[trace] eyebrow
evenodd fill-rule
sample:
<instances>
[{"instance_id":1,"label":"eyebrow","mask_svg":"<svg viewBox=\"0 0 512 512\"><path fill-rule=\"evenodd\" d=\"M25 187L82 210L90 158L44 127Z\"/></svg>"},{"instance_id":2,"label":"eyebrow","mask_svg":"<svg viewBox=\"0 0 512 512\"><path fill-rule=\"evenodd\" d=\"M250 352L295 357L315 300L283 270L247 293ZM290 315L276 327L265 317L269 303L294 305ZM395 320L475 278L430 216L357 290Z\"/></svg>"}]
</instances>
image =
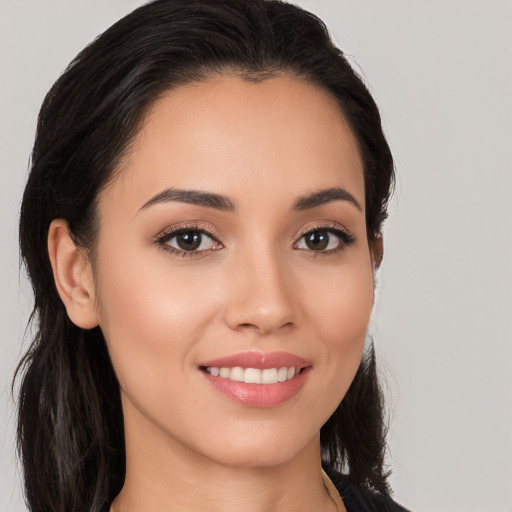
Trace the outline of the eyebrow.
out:
<instances>
[{"instance_id":1,"label":"eyebrow","mask_svg":"<svg viewBox=\"0 0 512 512\"><path fill-rule=\"evenodd\" d=\"M293 206L294 209L299 211L314 208L330 202L338 200L347 201L355 206L358 210L362 211L362 208L360 204L354 197L354 196L344 189L337 187L321 190L308 196L304 196L297 199Z\"/></svg>"},{"instance_id":2,"label":"eyebrow","mask_svg":"<svg viewBox=\"0 0 512 512\"><path fill-rule=\"evenodd\" d=\"M173 201L191 204L227 211L232 211L236 209L232 201L228 198L219 194L218 194L196 190L190 190L174 188L169 188L152 197L141 207L139 211L147 209L154 205Z\"/></svg>"},{"instance_id":3,"label":"eyebrow","mask_svg":"<svg viewBox=\"0 0 512 512\"><path fill-rule=\"evenodd\" d=\"M235 211L235 204L227 197L219 194L195 190L172 188L168 188L149 199L139 210L140 211L147 209L154 205L169 202L181 202L215 209L225 211ZM340 200L347 201L355 206L358 210L362 211L361 206L354 196L344 189L338 187L334 187L318 191L310 195L299 197L293 205L293 210L300 211L314 208L333 201Z\"/></svg>"}]
</instances>

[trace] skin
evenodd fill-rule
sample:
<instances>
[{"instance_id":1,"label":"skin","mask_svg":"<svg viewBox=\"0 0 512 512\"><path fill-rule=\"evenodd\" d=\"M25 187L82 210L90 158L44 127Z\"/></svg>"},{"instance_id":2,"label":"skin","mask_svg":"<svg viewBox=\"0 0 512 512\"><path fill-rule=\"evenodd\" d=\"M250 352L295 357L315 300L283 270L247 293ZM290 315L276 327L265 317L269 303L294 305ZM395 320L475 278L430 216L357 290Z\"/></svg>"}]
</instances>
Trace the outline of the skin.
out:
<instances>
[{"instance_id":1,"label":"skin","mask_svg":"<svg viewBox=\"0 0 512 512\"><path fill-rule=\"evenodd\" d=\"M323 90L297 79L281 76L254 83L232 76L214 77L207 82L180 87L167 93L151 107L117 177L99 196L99 230L93 265L70 241L65 220L54 220L49 233L49 250L58 289L73 322L85 328L101 325L121 388L126 437L127 474L124 488L114 503L116 512L209 510L262 512L335 509L321 480L319 430L344 397L359 365L374 298L374 265L381 255L373 253L366 238L363 167L355 139L334 100ZM211 388L198 366L201 362L245 351L287 351L306 359L313 364L303 389L286 403L272 408L250 407L232 401ZM177 201L162 201L143 208L149 200L170 187L205 191L225 196L234 204L231 211ZM212 234L195 254L171 251L176 238L160 245L154 239L171 227L196 226ZM328 226L344 229L355 241L346 245L332 232L329 236L333 250L313 251L304 243L303 233ZM361 207L345 199L335 199L302 211L293 208L298 199L330 188L343 188Z\"/></svg>"}]
</instances>

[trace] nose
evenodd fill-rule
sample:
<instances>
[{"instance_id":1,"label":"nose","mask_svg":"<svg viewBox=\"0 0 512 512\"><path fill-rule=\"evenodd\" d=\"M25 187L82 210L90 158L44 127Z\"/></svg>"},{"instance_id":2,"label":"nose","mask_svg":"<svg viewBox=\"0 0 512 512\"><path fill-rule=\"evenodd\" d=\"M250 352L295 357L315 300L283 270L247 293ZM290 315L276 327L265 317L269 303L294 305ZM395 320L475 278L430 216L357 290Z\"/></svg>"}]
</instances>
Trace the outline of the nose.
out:
<instances>
[{"instance_id":1,"label":"nose","mask_svg":"<svg viewBox=\"0 0 512 512\"><path fill-rule=\"evenodd\" d=\"M275 251L260 251L256 254L239 256L235 265L230 269L229 284L229 296L225 311L225 321L231 329L238 331L250 331L261 334L269 334L295 325L297 312L293 301L294 297L293 280L285 268L284 262L280 261Z\"/></svg>"}]
</instances>

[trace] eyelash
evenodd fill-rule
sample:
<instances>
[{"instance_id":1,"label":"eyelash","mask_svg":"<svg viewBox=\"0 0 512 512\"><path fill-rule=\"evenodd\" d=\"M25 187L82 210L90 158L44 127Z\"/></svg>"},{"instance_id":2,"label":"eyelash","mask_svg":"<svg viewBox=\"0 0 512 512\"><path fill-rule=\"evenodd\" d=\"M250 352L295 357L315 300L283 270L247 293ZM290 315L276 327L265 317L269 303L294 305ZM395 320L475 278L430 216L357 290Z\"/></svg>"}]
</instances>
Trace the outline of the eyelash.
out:
<instances>
[{"instance_id":1,"label":"eyelash","mask_svg":"<svg viewBox=\"0 0 512 512\"><path fill-rule=\"evenodd\" d=\"M333 249L318 251L296 248L299 250L310 252L312 256L316 257L319 256L327 256L336 254L342 252L355 242L355 237L339 225L334 223L325 223L312 227L301 233L297 242L295 242L294 247L308 235L310 235L316 232L325 232L338 238L340 245Z\"/></svg>"},{"instance_id":2,"label":"eyelash","mask_svg":"<svg viewBox=\"0 0 512 512\"><path fill-rule=\"evenodd\" d=\"M193 225L175 226L164 231L157 235L154 239L154 243L166 251L184 258L189 258L200 257L211 251L222 248L222 245L217 236L212 233L210 229L206 229L198 224ZM355 242L355 237L337 224L331 223L325 223L311 228L301 233L297 241L292 246L298 250L309 252L315 257L319 255L330 255L338 253L342 251ZM188 251L178 249L169 245L168 242L183 233L195 233L206 236L211 239L214 243L221 245L221 247L197 251L192 250ZM340 242L340 246L333 249L316 251L295 247L307 236L316 232L325 232L336 237Z\"/></svg>"},{"instance_id":3,"label":"eyelash","mask_svg":"<svg viewBox=\"0 0 512 512\"><path fill-rule=\"evenodd\" d=\"M191 224L193 225L174 226L158 234L154 239L154 243L166 251L172 254L186 258L191 258L203 256L204 254L213 250L219 250L217 249L210 249L198 251L187 251L178 249L169 245L168 242L181 234L188 233L195 233L207 236L209 238L214 242L220 245L222 245L218 240L217 236L212 233L211 230L202 227L198 224Z\"/></svg>"}]
</instances>

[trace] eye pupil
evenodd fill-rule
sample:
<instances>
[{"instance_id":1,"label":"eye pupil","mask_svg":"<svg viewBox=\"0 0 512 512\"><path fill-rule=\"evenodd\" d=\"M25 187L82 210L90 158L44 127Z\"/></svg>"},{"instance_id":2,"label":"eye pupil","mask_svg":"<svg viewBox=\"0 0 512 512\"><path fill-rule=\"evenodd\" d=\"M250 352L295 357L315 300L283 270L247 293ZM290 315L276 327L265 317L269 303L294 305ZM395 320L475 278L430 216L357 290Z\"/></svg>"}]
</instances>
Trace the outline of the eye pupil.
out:
<instances>
[{"instance_id":1,"label":"eye pupil","mask_svg":"<svg viewBox=\"0 0 512 512\"><path fill-rule=\"evenodd\" d=\"M201 245L202 237L201 233L197 232L184 232L176 235L176 242L180 249L187 251L192 251L197 249Z\"/></svg>"},{"instance_id":2,"label":"eye pupil","mask_svg":"<svg viewBox=\"0 0 512 512\"><path fill-rule=\"evenodd\" d=\"M326 231L314 231L305 236L305 242L308 248L312 250L317 251L326 249L329 243L329 233Z\"/></svg>"}]
</instances>

